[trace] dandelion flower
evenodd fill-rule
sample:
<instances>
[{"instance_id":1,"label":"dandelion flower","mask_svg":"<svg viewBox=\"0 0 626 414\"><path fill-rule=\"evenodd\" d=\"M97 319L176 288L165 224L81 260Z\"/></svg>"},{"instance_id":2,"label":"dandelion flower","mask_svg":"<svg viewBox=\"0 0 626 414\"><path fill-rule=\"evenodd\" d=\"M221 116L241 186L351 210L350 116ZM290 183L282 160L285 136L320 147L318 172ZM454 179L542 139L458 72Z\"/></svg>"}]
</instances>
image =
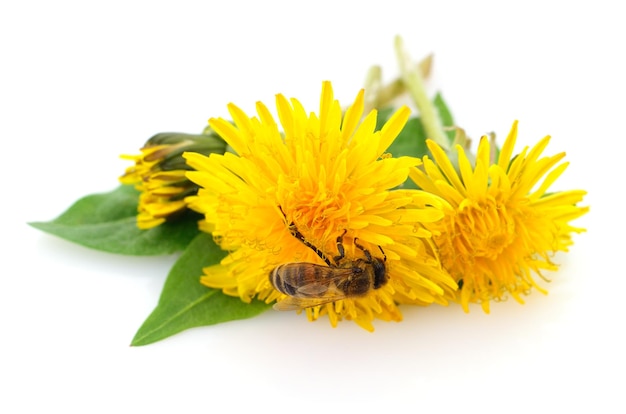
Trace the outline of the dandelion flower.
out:
<instances>
[{"instance_id":1,"label":"dandelion flower","mask_svg":"<svg viewBox=\"0 0 626 414\"><path fill-rule=\"evenodd\" d=\"M563 191L549 193L548 189L566 169L568 163L558 163L564 158L565 153L541 157L551 137L546 137L530 149L525 147L518 155L512 156L517 134L517 121L506 139L496 164L491 161L492 148L487 137L482 138L478 147L475 165L473 168L464 150L458 145L458 172L442 149L432 141L427 143L434 160L424 157L423 167L411 169L410 177L422 189L445 199L450 204L444 208L445 216L441 221L425 224L431 232L443 266L460 286L456 299L469 312L469 303L479 303L488 314L490 300L500 301L510 295L522 304L521 295L527 294L534 288L545 294L544 289L537 284L533 274L544 279L542 271L558 269L551 258L556 251L567 251L572 242L572 233L581 233L584 229L572 226L570 222L586 213L589 208L577 206L587 192L581 190Z\"/></svg>"},{"instance_id":2,"label":"dandelion flower","mask_svg":"<svg viewBox=\"0 0 626 414\"><path fill-rule=\"evenodd\" d=\"M183 151L192 151L207 154L214 152L223 153L226 146L225 142L211 131L202 135L196 135L172 133L163 133L155 135L146 142L139 155L122 155L122 158L135 162L133 166L127 168L125 174L120 177L120 183L134 185L140 192L137 221L137 226L141 229L148 229L159 225L180 215L187 210L185 197L197 193L198 186L187 179L185 175L191 168L187 165L182 157Z\"/></svg>"},{"instance_id":3,"label":"dandelion flower","mask_svg":"<svg viewBox=\"0 0 626 414\"><path fill-rule=\"evenodd\" d=\"M343 116L340 105L334 98L331 84L325 81L322 90L319 114L307 114L299 101L277 94L276 105L282 131L265 105L257 103L257 117L250 117L232 103L228 107L235 125L223 119L210 119L210 126L226 140L236 153L206 156L190 153L183 154L193 170L186 175L201 187L197 195L188 198L189 207L205 215L200 228L211 233L219 245L230 253L220 264L205 268L201 283L248 302L255 298L271 303L287 297L272 287L268 276L279 264L299 262L328 266L314 248L330 259L338 255L338 237L343 236L342 244L347 262L363 258L365 249L374 257L385 261L389 281L378 289L372 289L365 296L345 299L305 309L310 321L326 314L334 327L341 320L352 320L371 332L374 319L401 321L401 314L396 303L426 304L444 303L456 288L454 281L442 270L422 223L438 221L442 216L440 198L421 191L393 189L407 180L410 167L422 164L418 158L407 157L393 158L385 152L407 121L410 111L404 106L379 131L375 131L377 112L372 110L363 120L363 90Z\"/></svg>"}]
</instances>

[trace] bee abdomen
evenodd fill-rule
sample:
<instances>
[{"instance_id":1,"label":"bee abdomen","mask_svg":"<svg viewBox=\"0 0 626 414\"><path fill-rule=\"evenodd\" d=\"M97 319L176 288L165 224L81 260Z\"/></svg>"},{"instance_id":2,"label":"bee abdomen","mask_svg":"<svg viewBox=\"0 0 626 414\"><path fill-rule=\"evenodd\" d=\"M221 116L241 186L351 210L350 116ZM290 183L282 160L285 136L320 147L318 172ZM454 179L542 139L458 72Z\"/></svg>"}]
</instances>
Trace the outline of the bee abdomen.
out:
<instances>
[{"instance_id":1,"label":"bee abdomen","mask_svg":"<svg viewBox=\"0 0 626 414\"><path fill-rule=\"evenodd\" d=\"M276 290L282 293L293 297L304 298L314 298L319 296L323 289L321 285L315 282L323 281L326 275L327 267L306 263L288 263L277 266L270 274L270 281Z\"/></svg>"},{"instance_id":2,"label":"bee abdomen","mask_svg":"<svg viewBox=\"0 0 626 414\"><path fill-rule=\"evenodd\" d=\"M292 296L296 292L296 288L290 284L286 283L284 278L280 276L286 270L284 265L280 265L274 268L270 274L270 281L273 287L280 292Z\"/></svg>"}]
</instances>

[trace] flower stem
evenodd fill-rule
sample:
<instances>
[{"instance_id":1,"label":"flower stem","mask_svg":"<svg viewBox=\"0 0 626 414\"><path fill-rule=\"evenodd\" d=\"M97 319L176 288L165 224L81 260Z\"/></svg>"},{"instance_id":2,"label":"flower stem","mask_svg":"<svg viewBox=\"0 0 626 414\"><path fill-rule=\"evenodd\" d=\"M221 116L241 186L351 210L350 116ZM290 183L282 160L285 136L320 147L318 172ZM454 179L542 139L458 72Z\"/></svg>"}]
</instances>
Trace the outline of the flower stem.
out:
<instances>
[{"instance_id":1,"label":"flower stem","mask_svg":"<svg viewBox=\"0 0 626 414\"><path fill-rule=\"evenodd\" d=\"M400 67L401 75L403 81L412 99L420 112L422 122L429 138L430 138L447 151L450 146L437 111L432 102L425 91L424 80L420 71L412 65L410 57L404 48L403 40L400 36L396 36L395 41L395 47Z\"/></svg>"},{"instance_id":2,"label":"flower stem","mask_svg":"<svg viewBox=\"0 0 626 414\"><path fill-rule=\"evenodd\" d=\"M373 109L388 106L396 98L407 92L405 83L401 77L397 77L390 83L382 85L382 70L380 66L376 65L371 67L368 72L364 84L365 93L364 102L364 114L368 113ZM424 80L429 77L432 64L432 55L428 55L417 64L415 68L421 75Z\"/></svg>"},{"instance_id":3,"label":"flower stem","mask_svg":"<svg viewBox=\"0 0 626 414\"><path fill-rule=\"evenodd\" d=\"M381 92L382 86L382 71L380 66L372 66L369 70L366 77L364 84L365 95L364 96L364 109L363 113L367 114L373 109L378 107L380 100L379 96Z\"/></svg>"}]
</instances>

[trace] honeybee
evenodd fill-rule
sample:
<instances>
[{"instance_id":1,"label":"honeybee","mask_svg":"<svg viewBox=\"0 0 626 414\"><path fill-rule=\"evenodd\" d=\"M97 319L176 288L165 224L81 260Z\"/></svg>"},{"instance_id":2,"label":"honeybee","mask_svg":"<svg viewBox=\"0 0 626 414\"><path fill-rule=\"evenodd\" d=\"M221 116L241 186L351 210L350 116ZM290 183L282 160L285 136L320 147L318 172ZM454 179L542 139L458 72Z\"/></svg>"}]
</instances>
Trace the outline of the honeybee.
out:
<instances>
[{"instance_id":1,"label":"honeybee","mask_svg":"<svg viewBox=\"0 0 626 414\"><path fill-rule=\"evenodd\" d=\"M350 261L344 261L345 253L342 241L346 231L337 238L338 255L331 262L324 253L305 239L295 226L290 225L293 235L318 254L328 266L307 262L287 263L277 266L270 274L270 282L276 290L288 296L273 306L275 310L298 310L334 302L341 299L365 296L370 290L378 289L387 283L388 279L384 253L380 247L384 259L373 257L368 250L354 240L355 246L362 251L365 257Z\"/></svg>"}]
</instances>

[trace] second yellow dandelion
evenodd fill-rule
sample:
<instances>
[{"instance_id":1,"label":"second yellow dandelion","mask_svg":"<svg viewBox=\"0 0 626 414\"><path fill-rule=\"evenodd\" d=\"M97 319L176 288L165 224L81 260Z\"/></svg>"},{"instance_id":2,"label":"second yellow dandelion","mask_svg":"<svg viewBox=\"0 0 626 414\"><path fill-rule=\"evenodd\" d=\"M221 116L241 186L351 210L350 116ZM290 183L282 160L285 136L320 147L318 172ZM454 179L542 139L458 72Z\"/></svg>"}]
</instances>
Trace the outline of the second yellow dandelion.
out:
<instances>
[{"instance_id":1,"label":"second yellow dandelion","mask_svg":"<svg viewBox=\"0 0 626 414\"><path fill-rule=\"evenodd\" d=\"M483 137L479 143L475 166L472 166L464 149L458 147L458 172L442 148L429 140L428 145L434 160L424 157L424 165L411 171L410 176L420 188L448 201L442 220L424 225L431 231L443 265L460 286L456 298L468 312L470 303L479 303L485 312L489 312L489 302L506 299L509 294L523 304L522 295L527 294L533 289L546 292L536 281L534 275L542 276L546 270L556 270L557 266L551 259L556 251L566 251L572 243L572 234L585 231L569 223L586 213L589 208L578 206L587 192L581 190L561 191L551 193L547 191L567 167L568 163L558 163L564 158L565 152L546 157L541 156L549 141L548 136L531 148L525 148L514 157L513 151L517 136L517 121L511 130L495 163L491 159L492 150L488 137Z\"/></svg>"}]
</instances>

